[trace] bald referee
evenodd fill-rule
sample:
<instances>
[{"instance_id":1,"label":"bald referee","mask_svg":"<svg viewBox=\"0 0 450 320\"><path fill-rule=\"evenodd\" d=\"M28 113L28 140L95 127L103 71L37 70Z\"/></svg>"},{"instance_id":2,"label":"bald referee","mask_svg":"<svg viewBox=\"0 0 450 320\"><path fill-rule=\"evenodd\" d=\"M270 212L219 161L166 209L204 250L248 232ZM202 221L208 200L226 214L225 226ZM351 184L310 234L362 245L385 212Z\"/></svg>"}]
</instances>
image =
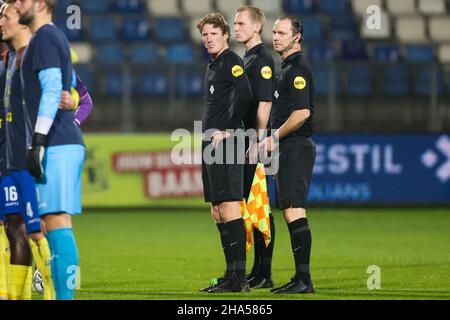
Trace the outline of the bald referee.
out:
<instances>
[{"instance_id":1,"label":"bald referee","mask_svg":"<svg viewBox=\"0 0 450 320\"><path fill-rule=\"evenodd\" d=\"M295 263L295 274L291 281L282 287L270 290L276 294L314 293L314 289L310 274L311 235L306 214L306 201L316 155L316 147L311 137L313 133L314 95L314 81L312 69L301 50L303 31L300 20L296 17L286 16L277 20L273 29L273 43L275 51L279 53L283 61L280 72L276 79L275 86L274 100L271 112L271 120L272 136L265 139L260 146L267 151L274 151L276 139L279 141L279 170L276 176L279 206L283 210L290 234L291 242Z\"/></svg>"}]
</instances>

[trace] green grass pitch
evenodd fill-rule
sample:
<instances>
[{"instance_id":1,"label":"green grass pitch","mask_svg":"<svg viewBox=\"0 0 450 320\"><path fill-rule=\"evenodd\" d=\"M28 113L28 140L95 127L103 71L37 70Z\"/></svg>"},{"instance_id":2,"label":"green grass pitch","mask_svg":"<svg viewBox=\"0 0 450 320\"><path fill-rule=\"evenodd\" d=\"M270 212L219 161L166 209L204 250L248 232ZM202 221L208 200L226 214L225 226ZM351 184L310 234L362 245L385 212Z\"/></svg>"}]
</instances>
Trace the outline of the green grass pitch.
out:
<instances>
[{"instance_id":1,"label":"green grass pitch","mask_svg":"<svg viewBox=\"0 0 450 320\"><path fill-rule=\"evenodd\" d=\"M323 209L313 208L308 211L313 240L311 270L317 293L310 295L276 296L265 290L255 290L250 293L213 295L199 292L199 288L206 286L211 278L221 275L225 266L218 233L207 209L196 212L138 212L128 211L111 213L105 212L87 212L74 219L75 229L79 250L82 281L82 288L76 292L75 299L181 299L185 300L206 299L435 299L450 299L450 209ZM287 228L281 213L276 210L275 215L277 232L273 263L273 277L276 285L283 285L293 274L293 260ZM368 268L371 264L381 267L381 290L367 290ZM253 247L248 253L248 269L253 258Z\"/></svg>"}]
</instances>

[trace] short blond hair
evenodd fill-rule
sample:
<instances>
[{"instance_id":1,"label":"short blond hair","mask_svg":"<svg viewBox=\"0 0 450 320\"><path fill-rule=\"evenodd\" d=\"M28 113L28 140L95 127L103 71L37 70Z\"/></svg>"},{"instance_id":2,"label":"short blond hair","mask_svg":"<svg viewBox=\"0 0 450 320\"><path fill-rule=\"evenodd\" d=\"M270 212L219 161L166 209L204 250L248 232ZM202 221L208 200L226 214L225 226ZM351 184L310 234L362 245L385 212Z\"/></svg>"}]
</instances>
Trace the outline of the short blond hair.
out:
<instances>
[{"instance_id":1,"label":"short blond hair","mask_svg":"<svg viewBox=\"0 0 450 320\"><path fill-rule=\"evenodd\" d=\"M266 22L266 18L264 13L260 8L253 6L241 6L236 9L236 13L244 12L245 11L249 12L249 15L252 21L256 22L261 24L261 28L258 34L262 34L264 26L265 26Z\"/></svg>"}]
</instances>

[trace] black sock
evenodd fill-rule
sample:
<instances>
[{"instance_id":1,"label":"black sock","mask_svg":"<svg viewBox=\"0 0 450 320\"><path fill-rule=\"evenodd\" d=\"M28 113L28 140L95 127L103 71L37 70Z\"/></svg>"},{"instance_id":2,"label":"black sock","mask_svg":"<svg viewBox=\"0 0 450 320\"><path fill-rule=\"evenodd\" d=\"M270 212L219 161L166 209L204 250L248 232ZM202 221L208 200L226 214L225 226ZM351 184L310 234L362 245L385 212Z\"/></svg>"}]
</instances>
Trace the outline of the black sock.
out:
<instances>
[{"instance_id":1,"label":"black sock","mask_svg":"<svg viewBox=\"0 0 450 320\"><path fill-rule=\"evenodd\" d=\"M233 254L234 262L234 271L236 276L238 280L242 280L246 279L246 243L247 239L246 236L246 231L244 223L244 220L242 218L227 222L226 223L226 228L229 232L230 238L231 243L230 244Z\"/></svg>"},{"instance_id":2,"label":"black sock","mask_svg":"<svg viewBox=\"0 0 450 320\"><path fill-rule=\"evenodd\" d=\"M270 278L271 276L271 269L272 263L273 251L275 240L275 228L273 216L274 215L270 214L271 239L271 240L268 246L266 248L264 239L261 233L262 240L260 244L261 247L260 252L261 250L261 262L259 272L259 276L266 278Z\"/></svg>"},{"instance_id":3,"label":"black sock","mask_svg":"<svg viewBox=\"0 0 450 320\"><path fill-rule=\"evenodd\" d=\"M294 279L303 281L306 285L311 283L310 270L310 260L311 242L312 242L310 229L309 228L308 221L305 217L292 222L288 224L289 232L290 230L291 242L292 247L296 268L296 273Z\"/></svg>"},{"instance_id":4,"label":"black sock","mask_svg":"<svg viewBox=\"0 0 450 320\"><path fill-rule=\"evenodd\" d=\"M264 242L263 236L261 232L259 230L255 229L253 231L253 236L254 242L253 247L254 245L254 261L252 269L250 275L250 277L254 277L258 275L259 273L261 262L261 244L260 246L261 241Z\"/></svg>"},{"instance_id":5,"label":"black sock","mask_svg":"<svg viewBox=\"0 0 450 320\"><path fill-rule=\"evenodd\" d=\"M229 232L227 228L225 223L218 223L217 225L220 235L222 246L224 253L226 261L226 271L224 277L228 279L231 279L233 271L234 271L234 259L232 250L230 246L231 243L230 238Z\"/></svg>"}]
</instances>

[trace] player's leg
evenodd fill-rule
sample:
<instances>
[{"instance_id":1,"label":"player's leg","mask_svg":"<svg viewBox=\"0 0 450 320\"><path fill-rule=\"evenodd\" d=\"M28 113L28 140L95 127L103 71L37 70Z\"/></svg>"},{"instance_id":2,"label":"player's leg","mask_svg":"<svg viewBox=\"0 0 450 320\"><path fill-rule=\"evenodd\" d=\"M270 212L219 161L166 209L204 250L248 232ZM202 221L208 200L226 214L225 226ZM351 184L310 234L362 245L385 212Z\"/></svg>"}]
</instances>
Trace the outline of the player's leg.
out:
<instances>
[{"instance_id":1,"label":"player's leg","mask_svg":"<svg viewBox=\"0 0 450 320\"><path fill-rule=\"evenodd\" d=\"M38 204L35 184L34 179L27 170L13 170L10 172L13 180L18 189L20 199L22 223L23 223L26 231L30 238L30 240L26 239L27 246L31 252L35 262L36 266L40 271L42 273L44 285L44 300L54 300L54 293L51 275L50 261L51 259L50 249L47 240L41 231L40 224L41 220L39 214ZM32 272L28 270L29 277L26 279L29 280ZM30 289L26 286L27 291Z\"/></svg>"},{"instance_id":2,"label":"player's leg","mask_svg":"<svg viewBox=\"0 0 450 320\"><path fill-rule=\"evenodd\" d=\"M6 257L6 251L8 246L7 241L8 241L6 237L4 218L0 211L0 300L7 300L8 296L7 272L9 269L6 262L7 258ZM0 208L2 205L0 202Z\"/></svg>"},{"instance_id":3,"label":"player's leg","mask_svg":"<svg viewBox=\"0 0 450 320\"><path fill-rule=\"evenodd\" d=\"M277 294L308 293L314 292L314 289L310 274L310 258L312 238L308 220L306 216L306 205L308 190L311 179L315 157L315 147L313 144L303 143L299 145L295 144L280 145L280 168L278 174L278 181L280 201L280 205L283 210L285 219L290 233L291 245L295 263L295 274L289 283L272 291ZM283 159L283 151L287 156Z\"/></svg>"},{"instance_id":4,"label":"player's leg","mask_svg":"<svg viewBox=\"0 0 450 320\"><path fill-rule=\"evenodd\" d=\"M52 254L51 265L52 277L57 300L69 300L73 299L74 291L79 270L78 261L78 249L76 243L72 225L72 215L81 214L81 176L85 153L85 148L80 145L65 145L47 148L44 172L46 173L46 180L45 184L38 184L40 215L44 219L47 230L47 238Z\"/></svg>"}]
</instances>

